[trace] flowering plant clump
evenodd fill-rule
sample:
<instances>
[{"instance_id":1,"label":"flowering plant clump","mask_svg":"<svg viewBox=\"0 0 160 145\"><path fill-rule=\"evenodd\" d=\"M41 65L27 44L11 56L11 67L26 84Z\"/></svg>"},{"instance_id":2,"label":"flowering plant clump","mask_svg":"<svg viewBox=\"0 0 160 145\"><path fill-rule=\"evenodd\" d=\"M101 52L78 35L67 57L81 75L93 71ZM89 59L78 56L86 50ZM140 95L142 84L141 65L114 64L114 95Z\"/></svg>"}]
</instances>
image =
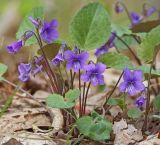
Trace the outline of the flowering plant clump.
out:
<instances>
[{"instance_id":1,"label":"flowering plant clump","mask_svg":"<svg viewBox=\"0 0 160 145\"><path fill-rule=\"evenodd\" d=\"M147 8L144 4L143 13L139 15L139 14L133 11L130 12L122 2L117 2L115 5L115 9L116 13L121 13L125 11L129 17L130 23L128 27L124 27L111 21L105 8L99 3L91 3L81 9L73 18L70 24L70 28L69 33L72 39L73 43L65 43L59 39L58 25L58 21L55 19L49 22L45 21L42 16L36 12L43 12L43 8L35 8L29 17L25 21L30 24L26 29L27 24L23 23L18 32L25 32L17 35L18 40L8 45L6 48L8 52L13 55L21 51L25 45L35 44L39 46L37 53L29 62L23 62L19 63L18 68L19 75L18 77L20 81L25 82L30 81L31 77L35 77L39 74L42 73L50 86L50 94L45 102L49 107L60 108L64 117L64 127L63 131L72 132L71 135L75 137L83 135L93 140L106 142L110 139L110 135L112 131L112 123L101 115L102 110L104 115L110 114L110 108L115 105L118 105L122 111L121 116L127 120L138 118L140 118L143 112L145 117L144 123L142 127L143 132L147 131L148 124L147 124L151 106L150 103L150 96L152 92L151 81L152 76L156 77L160 76L160 71L156 70L156 67L154 63L160 41L160 27L153 28L147 28L150 30L145 30L145 36L139 33L139 25L143 25L143 20L157 12L156 7L151 7ZM94 111L87 110L88 96L90 95L101 87L105 88L103 92L106 95L101 95L105 102L99 107L97 103L94 107ZM106 78L106 76L111 68L115 70L117 73L122 72L117 82L110 87ZM138 45L139 49L135 52L132 47L134 39L134 45ZM131 107L127 100L133 97L135 97ZM94 50L95 59L93 59L92 50ZM148 82L147 86L143 85L145 81ZM114 120L117 118L115 117L109 120ZM124 39L129 37L129 41ZM131 58L127 57L131 55L133 56Z\"/></svg>"}]
</instances>

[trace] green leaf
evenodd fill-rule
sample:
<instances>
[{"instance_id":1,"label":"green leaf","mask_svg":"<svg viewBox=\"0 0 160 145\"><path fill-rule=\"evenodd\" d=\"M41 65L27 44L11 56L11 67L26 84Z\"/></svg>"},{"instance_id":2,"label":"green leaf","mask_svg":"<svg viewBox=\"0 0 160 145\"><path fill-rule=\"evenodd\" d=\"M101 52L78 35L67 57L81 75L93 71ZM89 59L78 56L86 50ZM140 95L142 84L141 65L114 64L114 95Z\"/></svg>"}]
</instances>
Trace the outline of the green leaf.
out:
<instances>
[{"instance_id":1,"label":"green leaf","mask_svg":"<svg viewBox=\"0 0 160 145\"><path fill-rule=\"evenodd\" d=\"M144 65L134 68L137 70L142 70L142 71L146 77L148 77L150 70L150 65ZM152 77L156 77L160 76L160 69L153 70L153 68L151 74Z\"/></svg>"},{"instance_id":2,"label":"green leaf","mask_svg":"<svg viewBox=\"0 0 160 145\"><path fill-rule=\"evenodd\" d=\"M142 42L139 49L138 50L138 56L147 63L150 63L152 61L155 49L160 43L160 26L156 26L158 27L152 29L146 36Z\"/></svg>"},{"instance_id":3,"label":"green leaf","mask_svg":"<svg viewBox=\"0 0 160 145\"><path fill-rule=\"evenodd\" d=\"M4 79L2 77L2 75L7 71L8 67L4 64L0 63L0 80Z\"/></svg>"},{"instance_id":4,"label":"green leaf","mask_svg":"<svg viewBox=\"0 0 160 145\"><path fill-rule=\"evenodd\" d=\"M101 4L97 3L91 3L84 7L76 14L71 22L70 27L70 33L73 40L76 46L83 50L92 50L101 46L105 43L106 43L110 35L111 31L111 26L109 17L107 12L103 6Z\"/></svg>"},{"instance_id":5,"label":"green leaf","mask_svg":"<svg viewBox=\"0 0 160 145\"><path fill-rule=\"evenodd\" d=\"M65 100L69 101L67 102L72 102L76 100L79 95L80 97L80 90L79 89L75 89L73 90L69 90L65 95Z\"/></svg>"},{"instance_id":6,"label":"green leaf","mask_svg":"<svg viewBox=\"0 0 160 145\"><path fill-rule=\"evenodd\" d=\"M129 117L135 119L135 118L139 118L142 114L142 111L138 108L133 108L129 109L127 113Z\"/></svg>"},{"instance_id":7,"label":"green leaf","mask_svg":"<svg viewBox=\"0 0 160 145\"><path fill-rule=\"evenodd\" d=\"M159 95L155 97L153 104L154 104L154 108L158 111L160 111L160 95Z\"/></svg>"},{"instance_id":8,"label":"green leaf","mask_svg":"<svg viewBox=\"0 0 160 145\"><path fill-rule=\"evenodd\" d=\"M79 97L80 93L80 91L76 89L72 90L69 90L66 94L65 99L63 96L56 94L49 95L47 98L47 105L50 107L55 108L59 108L63 109L66 108L70 108L74 106L75 104L75 100Z\"/></svg>"},{"instance_id":9,"label":"green leaf","mask_svg":"<svg viewBox=\"0 0 160 145\"><path fill-rule=\"evenodd\" d=\"M43 51L44 51L46 56L47 56L48 59L52 60L57 54L61 46L61 44L59 43L51 43L53 44L48 44L43 47ZM43 55L43 54L40 48L37 52L39 55Z\"/></svg>"},{"instance_id":10,"label":"green leaf","mask_svg":"<svg viewBox=\"0 0 160 145\"><path fill-rule=\"evenodd\" d=\"M129 28L129 27L118 24L114 24L114 22L111 26L112 28L112 32L116 32L116 34L120 37L124 35L125 34L131 34L132 33L130 29Z\"/></svg>"},{"instance_id":11,"label":"green leaf","mask_svg":"<svg viewBox=\"0 0 160 145\"><path fill-rule=\"evenodd\" d=\"M128 57L118 53L112 52L110 53L108 53L104 54L98 58L98 62L99 61L107 65L107 67L111 67L117 69L124 69L124 67L133 68L133 66L129 58Z\"/></svg>"},{"instance_id":12,"label":"green leaf","mask_svg":"<svg viewBox=\"0 0 160 145\"><path fill-rule=\"evenodd\" d=\"M125 44L117 38L116 38L114 42L116 47L119 49L124 50L129 49L125 46L127 45L123 45ZM129 46L133 45L135 41L132 36L125 36L121 37L125 42L128 46Z\"/></svg>"},{"instance_id":13,"label":"green leaf","mask_svg":"<svg viewBox=\"0 0 160 145\"><path fill-rule=\"evenodd\" d=\"M113 106L118 105L118 100L115 98L110 98L107 103L109 105Z\"/></svg>"},{"instance_id":14,"label":"green leaf","mask_svg":"<svg viewBox=\"0 0 160 145\"><path fill-rule=\"evenodd\" d=\"M32 24L28 18L30 16L31 16L36 19L40 19L43 20L44 18L43 8L39 7L38 8L34 8L27 16L26 15L20 26L16 34L16 38L19 39L23 36L25 32L30 30L33 31L35 30L35 28L33 24ZM26 41L25 45L28 46L36 43L37 41L35 37L33 35L31 38Z\"/></svg>"},{"instance_id":15,"label":"green leaf","mask_svg":"<svg viewBox=\"0 0 160 145\"><path fill-rule=\"evenodd\" d=\"M79 118L76 122L77 127L80 132L81 133L90 138L97 141L109 139L110 138L110 134L112 130L112 124L97 113L95 114L94 112L93 116L89 117L91 116L86 116Z\"/></svg>"}]
</instances>

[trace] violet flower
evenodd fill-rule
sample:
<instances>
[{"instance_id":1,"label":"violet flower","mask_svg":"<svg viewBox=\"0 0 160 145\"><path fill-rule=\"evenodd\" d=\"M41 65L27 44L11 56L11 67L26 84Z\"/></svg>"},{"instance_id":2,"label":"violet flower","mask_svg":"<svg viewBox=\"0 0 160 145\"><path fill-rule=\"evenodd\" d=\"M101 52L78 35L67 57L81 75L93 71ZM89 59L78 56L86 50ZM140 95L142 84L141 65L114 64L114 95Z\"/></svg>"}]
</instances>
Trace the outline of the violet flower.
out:
<instances>
[{"instance_id":1,"label":"violet flower","mask_svg":"<svg viewBox=\"0 0 160 145\"><path fill-rule=\"evenodd\" d=\"M125 67L123 76L124 82L121 83L119 87L119 89L121 92L125 92L130 93L128 94L132 96L136 95L137 91L141 91L145 89L145 87L143 83L142 84L143 74L141 70L136 70L132 72L127 68L126 69Z\"/></svg>"},{"instance_id":2,"label":"violet flower","mask_svg":"<svg viewBox=\"0 0 160 145\"><path fill-rule=\"evenodd\" d=\"M35 19L31 16L28 17L28 18L32 23L34 25L37 27L39 26L39 24L38 20Z\"/></svg>"},{"instance_id":3,"label":"violet flower","mask_svg":"<svg viewBox=\"0 0 160 145\"><path fill-rule=\"evenodd\" d=\"M158 10L154 7L151 7L145 11L145 15L149 17L150 16Z\"/></svg>"},{"instance_id":4,"label":"violet flower","mask_svg":"<svg viewBox=\"0 0 160 145\"><path fill-rule=\"evenodd\" d=\"M83 80L85 82L92 82L90 83L94 86L100 85L104 85L104 78L103 74L106 68L106 65L103 64L99 62L97 64L91 63L85 66L84 68L86 72L87 73L82 74L81 76L81 80Z\"/></svg>"},{"instance_id":5,"label":"violet flower","mask_svg":"<svg viewBox=\"0 0 160 145\"><path fill-rule=\"evenodd\" d=\"M135 104L136 104L138 108L140 108L144 105L145 101L145 97L143 95L139 97L138 97L135 102Z\"/></svg>"},{"instance_id":6,"label":"violet flower","mask_svg":"<svg viewBox=\"0 0 160 145\"><path fill-rule=\"evenodd\" d=\"M124 11L124 10L123 6L119 3L116 3L115 8L116 13L120 13Z\"/></svg>"},{"instance_id":7,"label":"violet flower","mask_svg":"<svg viewBox=\"0 0 160 145\"><path fill-rule=\"evenodd\" d=\"M143 17L143 16L140 15L135 12L131 12L130 14L132 21L133 26L134 25L138 24L142 21Z\"/></svg>"},{"instance_id":8,"label":"violet flower","mask_svg":"<svg viewBox=\"0 0 160 145\"><path fill-rule=\"evenodd\" d=\"M19 41L14 42L11 44L7 46L7 49L8 53L14 54L18 52L19 52L19 51L23 45L23 41L21 40L17 40Z\"/></svg>"},{"instance_id":9,"label":"violet flower","mask_svg":"<svg viewBox=\"0 0 160 145\"><path fill-rule=\"evenodd\" d=\"M56 29L58 26L58 21L57 20L53 20L50 22L43 22L42 26L39 31L42 38L45 42L50 44L51 43L55 40L57 40L59 36L59 34L57 30Z\"/></svg>"},{"instance_id":10,"label":"violet flower","mask_svg":"<svg viewBox=\"0 0 160 145\"><path fill-rule=\"evenodd\" d=\"M72 69L75 71L73 72L78 72L79 70L84 68L85 63L89 57L89 55L87 51L84 51L79 54L77 54L71 51L72 50L68 50L64 52L64 58L68 61L66 65L67 69L70 69L68 70Z\"/></svg>"},{"instance_id":11,"label":"violet flower","mask_svg":"<svg viewBox=\"0 0 160 145\"><path fill-rule=\"evenodd\" d=\"M21 63L18 65L19 77L18 78L22 81L24 82L28 80L29 80L30 77L29 74L31 70L31 64L30 63L26 64L25 63Z\"/></svg>"},{"instance_id":12,"label":"violet flower","mask_svg":"<svg viewBox=\"0 0 160 145\"><path fill-rule=\"evenodd\" d=\"M107 43L100 47L101 48L96 49L95 54L96 57L100 57L99 56L104 54L108 52L108 49L113 47L114 45L114 41L116 37L115 34L117 33L113 32L112 33Z\"/></svg>"},{"instance_id":13,"label":"violet flower","mask_svg":"<svg viewBox=\"0 0 160 145\"><path fill-rule=\"evenodd\" d=\"M60 62L61 64L64 60L63 54L62 53L58 53L52 60L52 64L56 66L60 65Z\"/></svg>"}]
</instances>

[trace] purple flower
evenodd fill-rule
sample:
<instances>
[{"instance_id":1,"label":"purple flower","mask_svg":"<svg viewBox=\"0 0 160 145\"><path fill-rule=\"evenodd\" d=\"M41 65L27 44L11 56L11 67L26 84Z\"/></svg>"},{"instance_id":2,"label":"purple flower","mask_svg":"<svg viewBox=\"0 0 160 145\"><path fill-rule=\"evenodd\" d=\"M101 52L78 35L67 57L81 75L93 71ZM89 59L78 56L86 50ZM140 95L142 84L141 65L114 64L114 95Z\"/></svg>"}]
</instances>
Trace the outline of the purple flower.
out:
<instances>
[{"instance_id":1,"label":"purple flower","mask_svg":"<svg viewBox=\"0 0 160 145\"><path fill-rule=\"evenodd\" d=\"M145 15L149 17L150 16L158 10L154 7L152 7L150 8L145 11Z\"/></svg>"},{"instance_id":2,"label":"purple flower","mask_svg":"<svg viewBox=\"0 0 160 145\"><path fill-rule=\"evenodd\" d=\"M110 37L107 43L100 47L101 48L96 49L95 53L96 57L100 57L99 56L108 52L108 49L114 46L114 42L116 35L115 37L115 32L113 32Z\"/></svg>"},{"instance_id":3,"label":"purple flower","mask_svg":"<svg viewBox=\"0 0 160 145\"><path fill-rule=\"evenodd\" d=\"M25 41L31 37L33 36L33 32L31 31L29 32L27 32L24 37L24 41Z\"/></svg>"},{"instance_id":4,"label":"purple flower","mask_svg":"<svg viewBox=\"0 0 160 145\"><path fill-rule=\"evenodd\" d=\"M26 64L25 63L21 63L18 65L19 77L18 78L22 81L24 82L28 80L29 80L30 76L29 78L29 74L31 70L31 64L30 63Z\"/></svg>"},{"instance_id":5,"label":"purple flower","mask_svg":"<svg viewBox=\"0 0 160 145\"><path fill-rule=\"evenodd\" d=\"M40 34L42 38L45 42L50 44L51 43L55 40L58 39L59 35L58 31L56 29L58 26L58 21L57 20L53 20L50 22L43 22L42 26L40 30Z\"/></svg>"},{"instance_id":6,"label":"purple flower","mask_svg":"<svg viewBox=\"0 0 160 145\"><path fill-rule=\"evenodd\" d=\"M136 70L132 72L128 69L126 68L125 67L123 76L124 82L121 83L119 87L119 88L121 92L125 92L130 93L128 94L132 96L136 95L137 91L141 91L145 89L145 87L143 83L141 82L143 78L143 74L141 70Z\"/></svg>"},{"instance_id":7,"label":"purple flower","mask_svg":"<svg viewBox=\"0 0 160 145\"><path fill-rule=\"evenodd\" d=\"M115 8L116 13L120 13L124 11L124 10L123 6L119 3L116 3Z\"/></svg>"},{"instance_id":8,"label":"purple flower","mask_svg":"<svg viewBox=\"0 0 160 145\"><path fill-rule=\"evenodd\" d=\"M100 57L99 56L104 54L108 52L108 48L106 44L104 44L104 45L97 49L96 48L95 55L96 57Z\"/></svg>"},{"instance_id":9,"label":"purple flower","mask_svg":"<svg viewBox=\"0 0 160 145\"><path fill-rule=\"evenodd\" d=\"M130 15L132 20L132 24L135 25L140 23L143 18L144 17L140 15L135 12L131 12Z\"/></svg>"},{"instance_id":10,"label":"purple flower","mask_svg":"<svg viewBox=\"0 0 160 145\"><path fill-rule=\"evenodd\" d=\"M135 103L139 109L140 108L141 108L145 102L145 98L142 94L142 96L138 97L135 102Z\"/></svg>"},{"instance_id":11,"label":"purple flower","mask_svg":"<svg viewBox=\"0 0 160 145\"><path fill-rule=\"evenodd\" d=\"M52 64L56 66L63 62L64 60L63 54L62 53L58 53L52 60Z\"/></svg>"},{"instance_id":12,"label":"purple flower","mask_svg":"<svg viewBox=\"0 0 160 145\"><path fill-rule=\"evenodd\" d=\"M99 62L97 64L91 63L87 65L86 65L84 69L85 69L86 73L81 75L81 80L83 80L85 82L91 82L91 83L93 86L102 85L104 84L104 78L103 74L106 68L106 65L103 64Z\"/></svg>"},{"instance_id":13,"label":"purple flower","mask_svg":"<svg viewBox=\"0 0 160 145\"><path fill-rule=\"evenodd\" d=\"M39 22L31 16L28 17L28 18L32 23L33 24L37 27L39 26Z\"/></svg>"},{"instance_id":14,"label":"purple flower","mask_svg":"<svg viewBox=\"0 0 160 145\"><path fill-rule=\"evenodd\" d=\"M73 72L78 72L79 70L84 68L85 63L87 60L89 56L88 52L84 51L79 54L77 54L69 50L68 50L64 52L64 58L68 61L66 65L67 69L72 69L75 71Z\"/></svg>"},{"instance_id":15,"label":"purple flower","mask_svg":"<svg viewBox=\"0 0 160 145\"><path fill-rule=\"evenodd\" d=\"M11 44L7 46L7 49L8 53L14 54L18 52L21 48L23 45L23 41L21 40L17 40L19 41L14 42Z\"/></svg>"}]
</instances>

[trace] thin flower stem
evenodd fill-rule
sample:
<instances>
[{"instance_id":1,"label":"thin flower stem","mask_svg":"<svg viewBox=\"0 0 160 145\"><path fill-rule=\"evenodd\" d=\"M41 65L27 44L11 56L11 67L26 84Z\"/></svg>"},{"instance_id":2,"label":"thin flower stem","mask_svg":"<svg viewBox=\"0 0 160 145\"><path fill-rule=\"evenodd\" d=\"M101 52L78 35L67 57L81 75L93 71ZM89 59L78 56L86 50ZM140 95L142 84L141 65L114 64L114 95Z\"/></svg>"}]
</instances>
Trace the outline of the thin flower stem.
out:
<instances>
[{"instance_id":1,"label":"thin flower stem","mask_svg":"<svg viewBox=\"0 0 160 145\"><path fill-rule=\"evenodd\" d=\"M25 90L15 84L4 78L1 80L4 81L6 83L7 83L15 88L20 91L24 93L32 98L33 98L33 96Z\"/></svg>"},{"instance_id":2,"label":"thin flower stem","mask_svg":"<svg viewBox=\"0 0 160 145\"><path fill-rule=\"evenodd\" d=\"M115 50L116 48L117 53L121 53L120 52L117 46L114 44Z\"/></svg>"},{"instance_id":3,"label":"thin flower stem","mask_svg":"<svg viewBox=\"0 0 160 145\"><path fill-rule=\"evenodd\" d=\"M73 77L72 70L70 70L70 74L71 82L71 89L73 89Z\"/></svg>"},{"instance_id":4,"label":"thin flower stem","mask_svg":"<svg viewBox=\"0 0 160 145\"><path fill-rule=\"evenodd\" d=\"M82 114L82 109L81 96L81 78L80 80L81 73L79 68L79 87L80 93L79 100L80 108L79 113L81 117Z\"/></svg>"},{"instance_id":5,"label":"thin flower stem","mask_svg":"<svg viewBox=\"0 0 160 145\"><path fill-rule=\"evenodd\" d=\"M84 115L86 111L86 105L88 94L91 83L92 82L89 82L86 92L84 104Z\"/></svg>"},{"instance_id":6,"label":"thin flower stem","mask_svg":"<svg viewBox=\"0 0 160 145\"><path fill-rule=\"evenodd\" d=\"M45 60L47 66L51 74L50 78L51 77L52 77L54 81L54 82L51 83L54 84L55 81L55 86L57 92L55 93L60 93L58 86L57 78L56 77L54 73L51 68L46 56L45 51L44 53L42 41L40 35L38 31L38 30L37 28L37 33L38 37L37 35L39 41L39 45Z\"/></svg>"},{"instance_id":7,"label":"thin flower stem","mask_svg":"<svg viewBox=\"0 0 160 145\"><path fill-rule=\"evenodd\" d=\"M84 111L84 107L85 97L85 92L86 82L84 82L83 88L83 92L82 105L82 115Z\"/></svg>"},{"instance_id":8,"label":"thin flower stem","mask_svg":"<svg viewBox=\"0 0 160 145\"><path fill-rule=\"evenodd\" d=\"M116 84L107 98L105 103L104 106L107 105L108 100L109 100L116 89L123 75L124 71L123 71L120 76ZM107 92L106 96L108 94Z\"/></svg>"},{"instance_id":9,"label":"thin flower stem","mask_svg":"<svg viewBox=\"0 0 160 145\"><path fill-rule=\"evenodd\" d=\"M140 60L133 51L127 43L121 38L117 35L115 34L116 37L125 45L134 57L138 64L141 65L141 61Z\"/></svg>"},{"instance_id":10,"label":"thin flower stem","mask_svg":"<svg viewBox=\"0 0 160 145\"><path fill-rule=\"evenodd\" d=\"M126 6L123 2L118 1L117 4L121 4L123 7L132 25L133 25L133 22L129 12Z\"/></svg>"},{"instance_id":11,"label":"thin flower stem","mask_svg":"<svg viewBox=\"0 0 160 145\"><path fill-rule=\"evenodd\" d=\"M34 31L27 31L23 34L26 35L26 33L28 33L28 32L32 32L35 38L35 37L43 54L45 61L49 69L50 70L52 71L49 64L46 55L45 54L42 47L44 46L42 44L41 38L39 34L38 29L37 29L37 35L35 33ZM53 83L52 76L47 72L47 69L44 70L45 70L51 82L52 85L52 88L53 88L54 92L57 92L58 90L57 90L57 87L55 86L54 82ZM37 36L38 35L38 36Z\"/></svg>"},{"instance_id":12,"label":"thin flower stem","mask_svg":"<svg viewBox=\"0 0 160 145\"><path fill-rule=\"evenodd\" d=\"M150 68L148 79L147 95L146 107L145 116L144 125L143 123L142 131L145 132L147 130L148 126L148 116L150 109L150 90L149 90L151 83L151 73L153 68L157 53L158 53L159 49L158 50L156 49L154 53L153 58L151 63Z\"/></svg>"}]
</instances>

